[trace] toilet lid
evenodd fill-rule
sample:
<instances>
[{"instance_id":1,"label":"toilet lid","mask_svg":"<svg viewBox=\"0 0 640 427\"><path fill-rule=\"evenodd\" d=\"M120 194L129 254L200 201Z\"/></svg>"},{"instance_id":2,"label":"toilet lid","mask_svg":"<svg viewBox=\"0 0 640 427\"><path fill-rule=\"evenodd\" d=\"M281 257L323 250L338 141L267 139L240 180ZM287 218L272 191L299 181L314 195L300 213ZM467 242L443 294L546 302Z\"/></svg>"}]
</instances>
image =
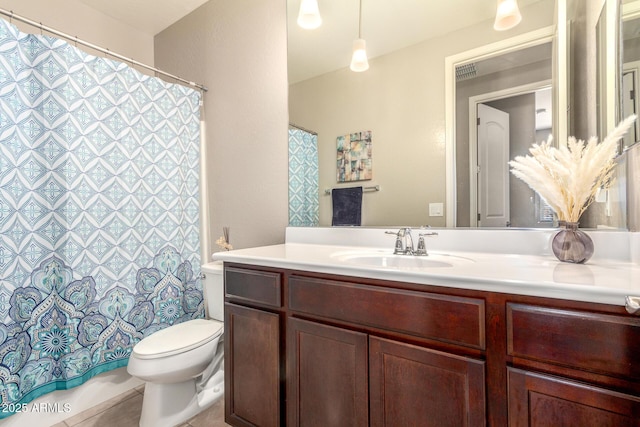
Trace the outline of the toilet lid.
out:
<instances>
[{"instance_id":1,"label":"toilet lid","mask_svg":"<svg viewBox=\"0 0 640 427\"><path fill-rule=\"evenodd\" d=\"M219 336L223 331L223 323L214 320L200 319L195 319L186 322L171 326L156 332L143 339L133 347L133 353L138 357L144 359L148 359L164 357L185 352L204 344Z\"/></svg>"}]
</instances>

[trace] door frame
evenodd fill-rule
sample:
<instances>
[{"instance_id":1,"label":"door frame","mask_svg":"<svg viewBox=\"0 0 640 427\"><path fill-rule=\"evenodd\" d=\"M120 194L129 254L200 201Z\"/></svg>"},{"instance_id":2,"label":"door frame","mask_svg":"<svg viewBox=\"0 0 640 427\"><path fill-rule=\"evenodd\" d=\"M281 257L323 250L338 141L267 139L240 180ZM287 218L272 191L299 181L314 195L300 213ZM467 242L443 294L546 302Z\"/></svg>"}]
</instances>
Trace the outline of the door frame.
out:
<instances>
[{"instance_id":1,"label":"door frame","mask_svg":"<svg viewBox=\"0 0 640 427\"><path fill-rule=\"evenodd\" d=\"M552 78L544 80L501 90L473 96L469 98L469 191L470 203L469 207L470 219L470 227L478 227L477 215L478 211L477 200L478 196L477 191L477 164L478 160L477 145L477 105L501 99L508 98L534 92L541 89L552 88Z\"/></svg>"},{"instance_id":2,"label":"door frame","mask_svg":"<svg viewBox=\"0 0 640 427\"><path fill-rule=\"evenodd\" d=\"M635 114L640 114L640 60L635 61L631 61L623 64L623 75L626 73L633 72L634 88L636 92L634 102ZM631 141L630 145L640 140L640 125L637 120L634 122L635 140ZM624 110L623 112L623 118L624 116ZM623 88L621 88L622 93ZM627 136L628 134L624 135Z\"/></svg>"}]
</instances>

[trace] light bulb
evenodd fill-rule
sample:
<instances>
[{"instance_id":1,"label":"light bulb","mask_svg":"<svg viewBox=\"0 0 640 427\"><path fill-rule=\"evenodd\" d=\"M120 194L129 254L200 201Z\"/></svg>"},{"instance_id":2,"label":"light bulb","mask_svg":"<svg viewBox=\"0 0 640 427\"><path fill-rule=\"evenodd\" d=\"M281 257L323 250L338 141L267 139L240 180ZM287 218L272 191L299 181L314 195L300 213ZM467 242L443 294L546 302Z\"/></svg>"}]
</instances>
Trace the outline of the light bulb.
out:
<instances>
[{"instance_id":1,"label":"light bulb","mask_svg":"<svg viewBox=\"0 0 640 427\"><path fill-rule=\"evenodd\" d=\"M322 21L319 11L317 0L302 0L301 3L298 17L297 22L299 26L305 29L313 29L317 28L321 25Z\"/></svg>"},{"instance_id":2,"label":"light bulb","mask_svg":"<svg viewBox=\"0 0 640 427\"><path fill-rule=\"evenodd\" d=\"M498 0L497 10L494 25L494 29L500 31L511 29L520 23L522 19L522 17L516 0Z\"/></svg>"},{"instance_id":3,"label":"light bulb","mask_svg":"<svg viewBox=\"0 0 640 427\"><path fill-rule=\"evenodd\" d=\"M369 67L366 51L366 43L364 39L355 39L353 45L353 53L351 62L350 69L355 72L361 72L366 71Z\"/></svg>"}]
</instances>

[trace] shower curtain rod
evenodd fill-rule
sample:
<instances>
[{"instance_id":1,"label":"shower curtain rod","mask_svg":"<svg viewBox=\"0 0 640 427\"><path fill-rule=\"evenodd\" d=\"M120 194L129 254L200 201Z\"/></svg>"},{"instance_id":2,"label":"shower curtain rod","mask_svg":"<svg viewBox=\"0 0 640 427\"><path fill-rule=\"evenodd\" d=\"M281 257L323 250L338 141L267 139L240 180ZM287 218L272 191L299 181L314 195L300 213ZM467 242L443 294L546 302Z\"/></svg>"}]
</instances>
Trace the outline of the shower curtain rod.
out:
<instances>
[{"instance_id":1,"label":"shower curtain rod","mask_svg":"<svg viewBox=\"0 0 640 427\"><path fill-rule=\"evenodd\" d=\"M293 123L289 122L289 126L303 131L317 136L317 132L312 131L305 128L297 125Z\"/></svg>"},{"instance_id":2,"label":"shower curtain rod","mask_svg":"<svg viewBox=\"0 0 640 427\"><path fill-rule=\"evenodd\" d=\"M32 20L23 16L16 14L12 11L8 11L4 9L0 8L0 14L4 15L10 18L27 24L66 39L85 46L121 60L126 63L138 66L162 75L196 88L204 92L209 90L203 85L182 78L158 69L154 67L137 61L132 58L128 58L122 55L113 52L108 49L104 48L65 33L46 26L41 23Z\"/></svg>"}]
</instances>

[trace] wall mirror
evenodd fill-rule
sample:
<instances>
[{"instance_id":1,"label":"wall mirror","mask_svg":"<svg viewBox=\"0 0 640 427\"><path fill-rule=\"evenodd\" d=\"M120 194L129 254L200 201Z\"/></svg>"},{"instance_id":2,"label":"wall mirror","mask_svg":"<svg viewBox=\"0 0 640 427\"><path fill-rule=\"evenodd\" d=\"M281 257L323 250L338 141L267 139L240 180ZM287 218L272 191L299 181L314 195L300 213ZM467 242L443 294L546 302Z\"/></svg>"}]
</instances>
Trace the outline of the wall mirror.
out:
<instances>
[{"instance_id":1,"label":"wall mirror","mask_svg":"<svg viewBox=\"0 0 640 427\"><path fill-rule=\"evenodd\" d=\"M451 162L452 138L459 137L449 129L458 127L447 100L449 88L455 87L455 68L445 60L463 53L477 52L476 57L460 58L456 64L475 63L482 80L491 74L503 81L513 77L513 68L531 72L541 64L551 65L531 81L514 83L509 88L514 96L523 96L535 120L536 109L552 110L553 124L544 131L566 136L581 121L557 111L566 111L572 99L564 99L565 108L558 109L558 99L576 93L576 86L558 92L558 56L566 58L585 50L583 46L574 46L573 31L578 25L571 27L555 24L575 19L580 23L577 10L572 17L565 0L519 0L523 21L514 29L503 32L492 30L496 4L493 0L470 2L463 0L436 2L394 1L392 6L376 0L362 0L361 12L358 1L318 0L323 25L313 30L303 30L296 24L300 0L288 0L289 117L291 123L317 134L319 214L319 226L331 224L331 198L325 194L326 190L349 185L379 186L380 191L363 194L362 225L367 226L477 226L471 207L469 164L470 149L452 157L467 160L467 166ZM371 131L373 180L344 183L336 182L336 137L364 130ZM501 226L545 227L551 226L544 207L532 192L524 194L523 203L534 219L530 223L505 222ZM370 66L368 72L356 73L348 70L353 40L358 37L359 23L362 38L366 40ZM473 102L498 104L504 86L497 80L480 93L471 96ZM466 113L459 126L469 129L470 106L468 97L461 107ZM521 46L502 47L503 52L487 53L487 47L499 47L507 41L521 41ZM501 63L502 69L484 74L478 70L484 66L494 67L490 60ZM535 125L529 131L527 144L544 138L541 134L535 135ZM537 97L548 97L544 107L534 104L538 90L547 92ZM532 58L535 53L537 60L522 63L522 58ZM460 167L467 170L466 176L455 173ZM564 81L573 82L566 76L572 70L564 70ZM556 43L559 36L566 42Z\"/></svg>"},{"instance_id":2,"label":"wall mirror","mask_svg":"<svg viewBox=\"0 0 640 427\"><path fill-rule=\"evenodd\" d=\"M640 81L640 1L636 0L623 0L622 5L622 27L621 31L622 43L622 50L621 54L623 71L622 76L622 88L621 92L622 104L622 113L624 117L640 113L640 97L638 93ZM623 149L629 147L640 140L640 123L636 122L634 128L625 136L624 140Z\"/></svg>"}]
</instances>

